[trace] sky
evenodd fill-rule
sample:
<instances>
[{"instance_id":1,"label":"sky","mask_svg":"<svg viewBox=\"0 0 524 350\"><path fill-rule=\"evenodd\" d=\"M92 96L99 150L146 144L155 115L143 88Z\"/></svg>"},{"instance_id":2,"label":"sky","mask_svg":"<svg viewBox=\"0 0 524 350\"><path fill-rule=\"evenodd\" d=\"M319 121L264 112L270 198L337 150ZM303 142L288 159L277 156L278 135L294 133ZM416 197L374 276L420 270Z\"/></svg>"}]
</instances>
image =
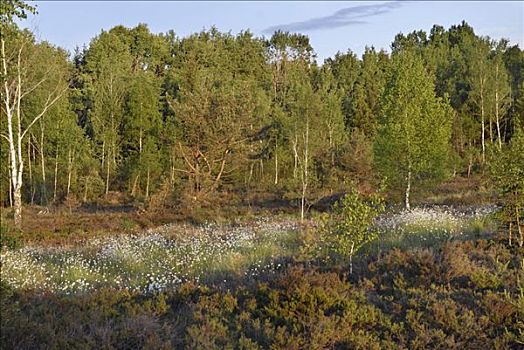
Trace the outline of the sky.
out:
<instances>
[{"instance_id":1,"label":"sky","mask_svg":"<svg viewBox=\"0 0 524 350\"><path fill-rule=\"evenodd\" d=\"M395 35L400 32L407 34L415 30L429 31L435 23L447 28L464 20L472 26L477 34L490 36L495 39L506 38L512 43L524 48L524 1L463 1L459 2L443 1L293 1L207 1L197 2L181 1L177 2L163 1L36 1L38 15L29 17L22 25L34 31L38 39L45 40L73 52L75 47L89 44L90 40L104 30L120 24L130 27L145 22L154 33L165 32L172 29L180 37L215 26L222 31L236 33L248 29L256 35L270 37L274 30L279 29L307 34L320 62L338 52L345 52L349 49L361 56L366 46L389 50Z\"/></svg>"}]
</instances>

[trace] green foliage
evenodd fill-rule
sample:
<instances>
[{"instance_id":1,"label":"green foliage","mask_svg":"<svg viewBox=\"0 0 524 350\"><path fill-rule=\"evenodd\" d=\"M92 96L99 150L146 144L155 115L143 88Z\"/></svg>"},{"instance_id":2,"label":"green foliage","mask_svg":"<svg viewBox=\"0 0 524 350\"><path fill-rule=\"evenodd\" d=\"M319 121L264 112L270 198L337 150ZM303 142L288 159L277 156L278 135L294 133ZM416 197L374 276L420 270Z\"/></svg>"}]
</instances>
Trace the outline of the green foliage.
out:
<instances>
[{"instance_id":1,"label":"green foliage","mask_svg":"<svg viewBox=\"0 0 524 350\"><path fill-rule=\"evenodd\" d=\"M15 18L22 19L27 18L27 13L36 14L36 8L32 6L21 0L5 0L0 3L0 20L2 31L6 28L5 26L12 24ZM3 35L6 33L4 31Z\"/></svg>"},{"instance_id":2,"label":"green foliage","mask_svg":"<svg viewBox=\"0 0 524 350\"><path fill-rule=\"evenodd\" d=\"M16 249L22 246L21 238L21 234L18 230L11 229L7 226L3 225L0 225L0 250L5 249Z\"/></svg>"},{"instance_id":3,"label":"green foliage","mask_svg":"<svg viewBox=\"0 0 524 350\"><path fill-rule=\"evenodd\" d=\"M522 342L522 292L518 285L522 252L495 241L449 243L439 250L430 249L406 251L394 250L363 262L360 275L350 281L327 269L291 267L258 283L247 283L241 287L224 290L217 288L185 284L175 291L168 291L146 296L123 290L103 289L73 296L35 295L15 291L0 283L1 328L1 348L105 348L110 349L133 348L153 349L184 348L294 349L298 348L405 349L464 348L517 349Z\"/></svg>"},{"instance_id":4,"label":"green foliage","mask_svg":"<svg viewBox=\"0 0 524 350\"><path fill-rule=\"evenodd\" d=\"M504 199L504 205L500 214L503 221L511 226L515 226L516 231L520 234L519 241L520 246L524 246L524 234L523 230L524 220L524 129L518 126L509 145L501 151L495 151L490 167L491 175L497 189L502 195Z\"/></svg>"},{"instance_id":5,"label":"green foliage","mask_svg":"<svg viewBox=\"0 0 524 350\"><path fill-rule=\"evenodd\" d=\"M71 194L83 201L95 200L111 191L128 192L133 200L150 202L155 198L164 205L210 206L226 194L237 196L246 193L272 193L293 201L302 197L306 208L318 197L342 191L351 180L367 192L375 186L376 179L387 177L392 190L406 189L409 172L415 188L432 185L452 169L454 174L469 176L482 169L481 145L484 140L487 148L507 144L523 114L523 51L504 40L494 41L479 37L466 22L445 29L437 25L428 33L419 31L395 37L392 55L367 46L361 58L351 51L338 53L320 65L315 60L315 54L308 37L297 33L277 32L269 39L256 37L247 30L236 34L222 33L215 28L179 39L173 32L154 34L145 23L130 29L120 25L98 34L85 49L77 51L71 62L65 51L35 39L29 30L20 30L12 22L34 11L22 1L2 1L2 24L9 27L3 36L14 68L17 44L26 43L21 57L24 85L32 92L24 95L21 107L22 129L38 114L50 93L67 90L64 95L26 135L22 144L23 172L23 199L26 203L48 205L51 198L58 204ZM0 152L0 200L4 206L10 203L8 152ZM7 136L6 118L0 118L0 133ZM16 69L8 69L8 79L15 79ZM7 149L7 137L2 137L0 147ZM481 117L482 105L485 113L484 124Z\"/></svg>"},{"instance_id":6,"label":"green foliage","mask_svg":"<svg viewBox=\"0 0 524 350\"><path fill-rule=\"evenodd\" d=\"M431 178L442 178L446 170L451 132L451 109L446 101L436 97L432 80L425 70L422 60L419 55L411 51L403 51L394 56L386 87L382 99L382 116L374 146L376 167L394 188L406 187L406 206L409 206L409 191L412 181Z\"/></svg>"},{"instance_id":7,"label":"green foliage","mask_svg":"<svg viewBox=\"0 0 524 350\"><path fill-rule=\"evenodd\" d=\"M329 216L323 224L322 230L328 243L335 252L345 257L350 257L356 253L363 245L372 241L378 237L377 233L372 227L374 219L385 210L383 199L379 193L374 193L365 199L356 189L352 189L347 194L335 203Z\"/></svg>"}]
</instances>

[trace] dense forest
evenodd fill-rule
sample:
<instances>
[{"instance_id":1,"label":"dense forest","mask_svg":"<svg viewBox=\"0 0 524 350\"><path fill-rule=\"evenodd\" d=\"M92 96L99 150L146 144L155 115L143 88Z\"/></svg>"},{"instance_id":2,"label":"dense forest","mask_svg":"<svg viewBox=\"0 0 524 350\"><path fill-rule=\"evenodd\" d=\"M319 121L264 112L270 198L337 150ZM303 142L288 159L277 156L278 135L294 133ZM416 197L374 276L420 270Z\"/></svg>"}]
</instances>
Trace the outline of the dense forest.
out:
<instances>
[{"instance_id":1,"label":"dense forest","mask_svg":"<svg viewBox=\"0 0 524 350\"><path fill-rule=\"evenodd\" d=\"M470 176L472 172L482 172L490 165L493 154L503 149L524 121L524 53L517 45L511 46L506 39L495 40L475 34L474 29L465 22L446 28L436 25L429 30L396 35L391 45L391 53L368 46L361 58L349 50L319 63L306 35L276 31L270 38L260 38L247 31L235 35L212 29L181 38L173 32L154 34L143 23L134 28L117 26L94 37L88 46L70 54L48 42L38 42L29 30L18 28L11 20L16 13L2 14L2 55L1 182L0 201L4 207L25 204L46 206L65 202L78 204L100 200L115 192L125 193L130 201L166 206L179 205L200 206L229 193L268 192L300 202L302 217L316 197L342 190L351 183L369 191L386 178L389 190L401 192L408 207L410 187L457 175Z\"/></svg>"}]
</instances>

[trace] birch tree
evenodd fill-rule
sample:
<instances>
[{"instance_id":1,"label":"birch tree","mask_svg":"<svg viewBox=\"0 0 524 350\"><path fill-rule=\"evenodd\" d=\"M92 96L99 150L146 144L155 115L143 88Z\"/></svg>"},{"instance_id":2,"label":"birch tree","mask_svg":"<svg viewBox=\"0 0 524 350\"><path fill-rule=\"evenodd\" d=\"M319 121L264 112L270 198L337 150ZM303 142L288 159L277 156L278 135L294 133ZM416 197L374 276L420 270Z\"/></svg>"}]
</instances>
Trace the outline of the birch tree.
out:
<instances>
[{"instance_id":1,"label":"birch tree","mask_svg":"<svg viewBox=\"0 0 524 350\"><path fill-rule=\"evenodd\" d=\"M140 72L135 74L131 81L128 91L125 103L125 114L123 120L123 130L122 134L124 147L124 155L128 169L128 177L130 181L131 195L135 196L139 188L139 184L143 184L142 188L146 189L146 199L149 193L152 166L156 168L157 164L151 164L151 159L155 159L154 153L158 150L157 144L159 139L162 123L160 111L160 89L158 80L150 72Z\"/></svg>"},{"instance_id":2,"label":"birch tree","mask_svg":"<svg viewBox=\"0 0 524 350\"><path fill-rule=\"evenodd\" d=\"M513 232L518 233L517 239L520 247L524 247L524 128L517 124L513 137L508 145L494 154L493 161L490 165L491 176L498 190L502 195L504 200L504 204L502 209L499 213L506 225L507 223L509 245L512 245L513 236Z\"/></svg>"},{"instance_id":3,"label":"birch tree","mask_svg":"<svg viewBox=\"0 0 524 350\"><path fill-rule=\"evenodd\" d=\"M472 42L471 53L471 60L469 68L469 82L471 87L470 98L471 104L474 106L475 114L480 117L481 129L481 133L480 137L482 154L482 163L486 163L486 139L489 126L488 113L487 113L489 106L488 99L491 95L489 90L492 86L491 79L491 68L488 60L488 56L490 51L490 41L482 39Z\"/></svg>"},{"instance_id":4,"label":"birch tree","mask_svg":"<svg viewBox=\"0 0 524 350\"><path fill-rule=\"evenodd\" d=\"M507 71L504 64L503 58L506 42L502 41L497 44L491 60L493 88L492 91L493 110L492 112L495 116L496 129L497 133L497 143L499 150L502 149L503 138L502 125L504 122L505 116L509 109L511 100L511 88Z\"/></svg>"},{"instance_id":5,"label":"birch tree","mask_svg":"<svg viewBox=\"0 0 524 350\"><path fill-rule=\"evenodd\" d=\"M415 180L438 177L443 175L448 154L451 129L451 113L446 102L435 96L433 78L426 73L423 62L419 55L411 51L403 51L394 56L391 70L382 100L382 115L374 147L376 165L379 170L387 179L393 187L404 187L405 205L406 209L410 210L410 196L412 184Z\"/></svg>"},{"instance_id":6,"label":"birch tree","mask_svg":"<svg viewBox=\"0 0 524 350\"><path fill-rule=\"evenodd\" d=\"M99 145L100 163L101 172L105 178L105 194L109 193L111 182L111 177L116 171L120 161L122 141L120 131L122 123L124 104L127 91L128 76L130 75L133 60L129 51L127 31L118 26L107 32L102 32L92 43L85 56L86 71L89 78L87 90L93 106L89 113L89 117L94 129L94 135Z\"/></svg>"},{"instance_id":7,"label":"birch tree","mask_svg":"<svg viewBox=\"0 0 524 350\"><path fill-rule=\"evenodd\" d=\"M64 56L46 43L36 44L31 32L20 30L8 20L8 16L22 16L16 13L18 7L14 6L10 14L4 13L5 9L3 4L2 11L2 35L0 41L0 54L2 78L2 119L6 118L6 130L2 130L1 137L7 140L10 166L10 179L14 210L14 221L16 227L21 228L22 220L22 192L24 165L23 143L32 128L65 93L67 89L67 70L63 69ZM45 97L32 108L33 113L28 113L26 103L27 97L42 91ZM44 58L52 58L44 62ZM51 57L47 54L51 53Z\"/></svg>"}]
</instances>

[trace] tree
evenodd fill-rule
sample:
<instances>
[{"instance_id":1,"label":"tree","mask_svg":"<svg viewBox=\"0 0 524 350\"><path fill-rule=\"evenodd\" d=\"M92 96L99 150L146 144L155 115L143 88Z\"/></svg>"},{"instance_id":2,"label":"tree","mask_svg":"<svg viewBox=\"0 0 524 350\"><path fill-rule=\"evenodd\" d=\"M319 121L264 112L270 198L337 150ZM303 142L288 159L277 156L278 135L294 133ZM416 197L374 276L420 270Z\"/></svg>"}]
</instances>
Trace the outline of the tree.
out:
<instances>
[{"instance_id":1,"label":"tree","mask_svg":"<svg viewBox=\"0 0 524 350\"><path fill-rule=\"evenodd\" d=\"M506 137L510 136L515 124L514 119L518 119L519 112L521 117L524 117L524 113L522 113L522 103L520 103L520 111L518 105L524 97L524 50L520 49L517 44L508 48L504 52L504 63L507 69L510 78L511 90L511 102L507 121L504 128ZM522 119L520 125L523 125L524 119Z\"/></svg>"},{"instance_id":2,"label":"tree","mask_svg":"<svg viewBox=\"0 0 524 350\"><path fill-rule=\"evenodd\" d=\"M481 129L482 161L484 164L486 160L486 124L488 105L489 107L490 88L492 88L492 76L488 56L491 48L491 44L488 39L480 39L471 43L472 47L470 47L471 52L470 56L469 77L469 83L471 87L471 91L469 95L469 99L474 109L474 113L480 117ZM492 137L491 132L489 137Z\"/></svg>"},{"instance_id":3,"label":"tree","mask_svg":"<svg viewBox=\"0 0 524 350\"><path fill-rule=\"evenodd\" d=\"M383 199L379 192L374 193L367 198L358 193L356 189L352 188L348 193L333 205L332 212L324 221L322 227L322 232L326 237L327 242L335 252L350 259L350 275L353 269L352 262L352 256L366 244L377 238L377 232L372 228L373 222L377 216L383 212L385 208Z\"/></svg>"},{"instance_id":4,"label":"tree","mask_svg":"<svg viewBox=\"0 0 524 350\"><path fill-rule=\"evenodd\" d=\"M33 8L18 1L10 2L2 5L1 10L2 35L0 41L0 54L2 73L2 115L6 115L6 124L7 132L0 135L8 141L10 168L10 175L13 198L15 227L20 228L22 223L22 191L24 167L23 140L31 129L65 93L67 89L68 70L64 69L65 55L60 51L46 44L36 44L33 36L27 31L20 31L12 22L13 17L25 18L25 10L34 12ZM38 92L43 92L43 99L36 101L32 113L27 113L24 103L27 97Z\"/></svg>"},{"instance_id":5,"label":"tree","mask_svg":"<svg viewBox=\"0 0 524 350\"><path fill-rule=\"evenodd\" d=\"M338 52L335 54L334 58L330 58L326 59L324 66L328 67L337 83L337 86L340 91L342 96L341 107L343 113L344 113L346 125L353 126L355 117L354 114L353 101L355 93L355 85L359 76L360 70L360 63L356 55L352 51L348 50L345 54Z\"/></svg>"},{"instance_id":6,"label":"tree","mask_svg":"<svg viewBox=\"0 0 524 350\"><path fill-rule=\"evenodd\" d=\"M342 96L343 92L338 88L336 80L331 71L329 66L324 66L319 72L318 82L315 87L315 92L319 98L318 102L320 106L319 111L319 124L316 128L316 132L318 133L316 151L314 155L315 167L317 170L317 177L322 181L321 185L326 185L326 178L320 178L325 175L321 169L329 169L330 174L333 172L336 164L335 160L337 154L347 139L347 131L345 126L345 122L341 107Z\"/></svg>"},{"instance_id":7,"label":"tree","mask_svg":"<svg viewBox=\"0 0 524 350\"><path fill-rule=\"evenodd\" d=\"M236 38L229 34L221 34L215 28L207 32L203 32L192 36L180 42L180 54L177 58L173 74L177 84L176 96L169 96L168 101L175 115L176 124L180 136L177 143L178 157L183 161L183 168L175 169L186 176L189 184L191 196L197 201L205 199L219 188L225 177L231 177L237 171L245 168L249 162L250 150L247 145L261 127L260 122L268 112L268 105L265 93L262 89L260 80L244 68L245 64L238 57L251 57L252 60L264 59L263 48L260 42L253 40L250 45L245 45L246 37L240 33ZM254 50L256 54L249 56L244 50Z\"/></svg>"},{"instance_id":8,"label":"tree","mask_svg":"<svg viewBox=\"0 0 524 350\"><path fill-rule=\"evenodd\" d=\"M151 167L158 167L158 163L154 164L150 162L155 158L154 154L158 152L158 143L161 132L162 124L160 109L160 89L159 82L152 73L142 71L133 75L128 91L125 103L125 112L123 120L123 130L122 134L124 147L123 153L128 167L128 172L127 176L131 183L131 194L135 196L137 189L137 185L142 178L145 181L146 199L149 194L151 171Z\"/></svg>"},{"instance_id":9,"label":"tree","mask_svg":"<svg viewBox=\"0 0 524 350\"><path fill-rule=\"evenodd\" d=\"M501 213L504 221L508 224L509 240L510 246L512 242L512 230L515 225L519 236L519 247L524 246L524 147L524 128L517 125L515 132L508 146L500 151L495 152L492 163L490 167L492 178L497 188L504 197L504 205Z\"/></svg>"},{"instance_id":10,"label":"tree","mask_svg":"<svg viewBox=\"0 0 524 350\"><path fill-rule=\"evenodd\" d=\"M374 146L376 166L384 177L396 188L404 183L405 193L405 207L410 210L410 194L412 182L419 179L439 177L443 175L448 154L451 129L451 114L448 104L443 100L435 96L433 78L426 73L421 57L415 52L410 50L397 53L394 58L382 100L382 116Z\"/></svg>"},{"instance_id":11,"label":"tree","mask_svg":"<svg viewBox=\"0 0 524 350\"><path fill-rule=\"evenodd\" d=\"M507 45L507 41L501 41L497 44L492 56L491 61L493 81L493 87L492 92L494 96L492 99L495 118L498 146L501 150L503 141L503 136L501 126L508 111L511 101L511 87L508 73L504 64L503 57Z\"/></svg>"},{"instance_id":12,"label":"tree","mask_svg":"<svg viewBox=\"0 0 524 350\"><path fill-rule=\"evenodd\" d=\"M352 129L357 128L363 132L367 137L371 137L375 135L377 124L377 120L380 110L380 106L379 102L385 85L385 73L388 67L389 62L387 54L384 51L376 52L374 48L367 47L362 57L360 73L355 83L349 106L350 110L348 115L347 124Z\"/></svg>"},{"instance_id":13,"label":"tree","mask_svg":"<svg viewBox=\"0 0 524 350\"><path fill-rule=\"evenodd\" d=\"M88 115L93 127L95 139L101 145L100 156L102 173L105 173L105 194L109 192L111 175L116 171L120 160L122 141L120 131L122 123L124 104L133 60L129 48L130 37L128 31L124 28L119 26L112 29L108 32L103 32L93 40L85 55L85 69L89 80L86 87L86 93L91 101L92 105Z\"/></svg>"}]
</instances>

